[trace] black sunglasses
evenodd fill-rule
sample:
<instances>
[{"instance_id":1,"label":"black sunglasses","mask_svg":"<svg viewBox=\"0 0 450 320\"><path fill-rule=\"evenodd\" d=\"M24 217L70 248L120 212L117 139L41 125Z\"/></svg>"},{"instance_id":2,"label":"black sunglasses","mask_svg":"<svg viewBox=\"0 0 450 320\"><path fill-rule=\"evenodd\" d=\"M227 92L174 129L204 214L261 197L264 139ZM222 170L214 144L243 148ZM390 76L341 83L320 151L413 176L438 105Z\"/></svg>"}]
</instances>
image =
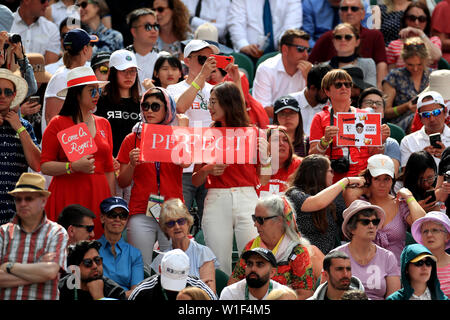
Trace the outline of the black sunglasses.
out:
<instances>
[{"instance_id":1,"label":"black sunglasses","mask_svg":"<svg viewBox=\"0 0 450 320\"><path fill-rule=\"evenodd\" d=\"M94 265L93 264L94 261L97 266L101 266L103 258L101 256L97 256L93 258L83 259L82 262L85 267L90 268Z\"/></svg>"},{"instance_id":2,"label":"black sunglasses","mask_svg":"<svg viewBox=\"0 0 450 320\"><path fill-rule=\"evenodd\" d=\"M378 218L374 219L358 219L357 221L362 223L362 225L367 226L371 223L375 226L378 226L381 220Z\"/></svg>"},{"instance_id":3,"label":"black sunglasses","mask_svg":"<svg viewBox=\"0 0 450 320\"><path fill-rule=\"evenodd\" d=\"M78 6L84 9L86 8L89 2L87 1L83 2L80 2L75 5Z\"/></svg>"},{"instance_id":4,"label":"black sunglasses","mask_svg":"<svg viewBox=\"0 0 450 320\"><path fill-rule=\"evenodd\" d=\"M85 225L77 224L73 224L73 226L83 228L85 228L88 233L91 233L94 229L94 225Z\"/></svg>"},{"instance_id":5,"label":"black sunglasses","mask_svg":"<svg viewBox=\"0 0 450 320\"><path fill-rule=\"evenodd\" d=\"M160 13L164 12L165 9L167 9L167 7L155 7L157 8L152 8L152 10L156 12L156 11Z\"/></svg>"},{"instance_id":6,"label":"black sunglasses","mask_svg":"<svg viewBox=\"0 0 450 320\"><path fill-rule=\"evenodd\" d=\"M308 54L311 53L312 49L311 48L299 45L297 45L288 43L285 45L289 46L296 47L297 51L301 53L305 51L307 51Z\"/></svg>"},{"instance_id":7,"label":"black sunglasses","mask_svg":"<svg viewBox=\"0 0 450 320\"><path fill-rule=\"evenodd\" d=\"M275 216L263 217L257 216L253 214L252 217L253 222L257 222L258 224L263 225L266 220L272 219L277 217L279 216Z\"/></svg>"},{"instance_id":8,"label":"black sunglasses","mask_svg":"<svg viewBox=\"0 0 450 320\"><path fill-rule=\"evenodd\" d=\"M338 83L334 83L334 87L337 89L339 89L343 86L345 86L347 88L351 88L352 86L352 82L336 82Z\"/></svg>"},{"instance_id":9,"label":"black sunglasses","mask_svg":"<svg viewBox=\"0 0 450 320\"><path fill-rule=\"evenodd\" d=\"M172 220L165 223L166 227L168 228L172 228L174 227L176 223L181 226L186 224L187 220L186 218L180 218L176 220Z\"/></svg>"},{"instance_id":10,"label":"black sunglasses","mask_svg":"<svg viewBox=\"0 0 450 320\"><path fill-rule=\"evenodd\" d=\"M138 28L142 26L144 26L145 30L147 31L151 31L152 29L156 31L159 31L160 29L160 24L157 23L153 24L147 23L144 25L139 25L132 28Z\"/></svg>"},{"instance_id":11,"label":"black sunglasses","mask_svg":"<svg viewBox=\"0 0 450 320\"><path fill-rule=\"evenodd\" d=\"M48 1L50 0L40 0L40 3L43 4L47 2Z\"/></svg>"},{"instance_id":12,"label":"black sunglasses","mask_svg":"<svg viewBox=\"0 0 450 320\"><path fill-rule=\"evenodd\" d=\"M346 34L344 35L334 35L334 39L339 40L346 39L344 40L349 41L355 36L352 34Z\"/></svg>"},{"instance_id":13,"label":"black sunglasses","mask_svg":"<svg viewBox=\"0 0 450 320\"><path fill-rule=\"evenodd\" d=\"M197 58L199 64L202 65L205 63L208 57L206 56L198 55Z\"/></svg>"},{"instance_id":14,"label":"black sunglasses","mask_svg":"<svg viewBox=\"0 0 450 320\"><path fill-rule=\"evenodd\" d=\"M111 212L106 213L106 216L111 219L116 219L118 217L122 220L126 220L128 218L129 214L126 212L122 212L118 213L113 211L109 211Z\"/></svg>"},{"instance_id":15,"label":"black sunglasses","mask_svg":"<svg viewBox=\"0 0 450 320\"><path fill-rule=\"evenodd\" d=\"M2 96L3 92L6 97L10 97L14 95L14 91L12 89L8 88L0 88L0 96L1 94Z\"/></svg>"},{"instance_id":16,"label":"black sunglasses","mask_svg":"<svg viewBox=\"0 0 450 320\"><path fill-rule=\"evenodd\" d=\"M412 22L415 22L417 20L421 23L423 23L427 21L427 17L425 16L417 16L410 14L408 15L406 15L406 19Z\"/></svg>"},{"instance_id":17,"label":"black sunglasses","mask_svg":"<svg viewBox=\"0 0 450 320\"><path fill-rule=\"evenodd\" d=\"M143 111L148 111L150 108L152 111L153 112L158 112L160 110L161 106L161 105L155 102L151 103L151 104L147 102L143 102L142 104L141 102L141 107Z\"/></svg>"},{"instance_id":18,"label":"black sunglasses","mask_svg":"<svg viewBox=\"0 0 450 320\"><path fill-rule=\"evenodd\" d=\"M345 12L347 12L349 8L350 8L352 12L356 12L360 10L360 7L354 6L341 6L340 9L340 11Z\"/></svg>"},{"instance_id":19,"label":"black sunglasses","mask_svg":"<svg viewBox=\"0 0 450 320\"><path fill-rule=\"evenodd\" d=\"M416 262L412 263L413 264L417 267L421 267L425 264L427 266L432 266L433 264L433 263L432 259L428 258L424 259L426 260L420 260Z\"/></svg>"}]
</instances>

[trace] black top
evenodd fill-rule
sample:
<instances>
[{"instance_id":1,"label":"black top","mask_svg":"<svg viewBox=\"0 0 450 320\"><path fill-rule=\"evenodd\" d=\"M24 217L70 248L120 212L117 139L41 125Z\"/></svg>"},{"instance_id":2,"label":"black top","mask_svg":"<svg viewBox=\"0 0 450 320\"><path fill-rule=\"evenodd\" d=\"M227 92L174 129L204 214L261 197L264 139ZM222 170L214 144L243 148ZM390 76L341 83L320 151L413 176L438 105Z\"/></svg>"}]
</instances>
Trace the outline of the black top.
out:
<instances>
[{"instance_id":1,"label":"black top","mask_svg":"<svg viewBox=\"0 0 450 320\"><path fill-rule=\"evenodd\" d=\"M58 287L60 292L60 300L72 300L89 301L93 299L89 292L80 289L76 289L72 288L75 282L71 274L67 274L66 276L62 277L59 281ZM125 291L122 287L112 280L106 277L103 277L104 285L104 298L112 298L120 300L127 300ZM77 295L77 299L75 298Z\"/></svg>"}]
</instances>

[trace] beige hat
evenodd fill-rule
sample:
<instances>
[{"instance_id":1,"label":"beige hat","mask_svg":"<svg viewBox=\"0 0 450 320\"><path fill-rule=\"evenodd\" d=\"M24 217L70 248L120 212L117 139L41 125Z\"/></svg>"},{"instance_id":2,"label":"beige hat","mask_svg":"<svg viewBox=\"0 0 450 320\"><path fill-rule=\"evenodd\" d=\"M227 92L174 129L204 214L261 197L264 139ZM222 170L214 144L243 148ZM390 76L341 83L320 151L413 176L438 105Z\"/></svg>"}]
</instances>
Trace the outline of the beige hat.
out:
<instances>
[{"instance_id":1,"label":"beige hat","mask_svg":"<svg viewBox=\"0 0 450 320\"><path fill-rule=\"evenodd\" d=\"M208 23L204 23L197 27L197 28L194 34L194 39L207 40L211 41L218 42L218 31L216 27L212 24Z\"/></svg>"},{"instance_id":2,"label":"beige hat","mask_svg":"<svg viewBox=\"0 0 450 320\"><path fill-rule=\"evenodd\" d=\"M38 53L28 53L27 56L28 59L30 64L32 65L35 78L37 83L48 83L50 80L52 76L49 72L45 71L45 60L43 55Z\"/></svg>"},{"instance_id":3,"label":"beige hat","mask_svg":"<svg viewBox=\"0 0 450 320\"><path fill-rule=\"evenodd\" d=\"M20 76L15 74L8 69L4 68L0 68L0 79L6 79L14 83L16 91L16 95L12 102L11 103L10 108L12 108L20 104L25 98L27 94L28 90L28 85L25 79Z\"/></svg>"},{"instance_id":4,"label":"beige hat","mask_svg":"<svg viewBox=\"0 0 450 320\"><path fill-rule=\"evenodd\" d=\"M436 91L441 94L444 100L450 100L450 85L449 87L450 79L450 70L443 69L441 70L436 70L432 72L431 73L429 77L429 86L425 88L422 92L431 91Z\"/></svg>"},{"instance_id":5,"label":"beige hat","mask_svg":"<svg viewBox=\"0 0 450 320\"><path fill-rule=\"evenodd\" d=\"M52 193L46 190L45 189L45 179L42 175L35 173L23 173L16 184L15 189L7 193L14 196L16 194L22 192L35 192L40 193L45 196L48 196Z\"/></svg>"},{"instance_id":6,"label":"beige hat","mask_svg":"<svg viewBox=\"0 0 450 320\"><path fill-rule=\"evenodd\" d=\"M395 169L393 161L391 158L385 155L381 154L377 154L372 156L368 159L368 163L367 168L369 171L372 177L376 177L382 175L382 174L386 174L394 178Z\"/></svg>"}]
</instances>

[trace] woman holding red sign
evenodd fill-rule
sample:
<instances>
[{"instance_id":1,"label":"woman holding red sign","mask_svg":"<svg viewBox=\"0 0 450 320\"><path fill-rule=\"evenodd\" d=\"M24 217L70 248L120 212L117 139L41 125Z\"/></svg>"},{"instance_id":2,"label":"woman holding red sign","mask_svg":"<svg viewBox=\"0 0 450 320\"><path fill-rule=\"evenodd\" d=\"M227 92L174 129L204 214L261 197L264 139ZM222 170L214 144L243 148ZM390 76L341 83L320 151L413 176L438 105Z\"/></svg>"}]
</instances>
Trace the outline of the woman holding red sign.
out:
<instances>
[{"instance_id":1,"label":"woman holding red sign","mask_svg":"<svg viewBox=\"0 0 450 320\"><path fill-rule=\"evenodd\" d=\"M100 221L100 202L115 193L114 171L112 159L112 136L110 124L106 119L93 115L103 86L106 85L107 81L98 81L93 71L90 67L81 66L70 70L67 76L67 87L57 94L66 98L59 114L51 120L43 134L42 144L41 167L42 173L53 177L48 190L52 192L48 200L45 209L47 217L54 222L63 208L70 204L77 203L93 211L97 216L94 230L96 238L100 237L103 231ZM91 136L97 148L96 153L85 155L80 159L70 163L57 134L61 131L82 123L86 125ZM71 138L76 144L76 137L72 136Z\"/></svg>"}]
</instances>

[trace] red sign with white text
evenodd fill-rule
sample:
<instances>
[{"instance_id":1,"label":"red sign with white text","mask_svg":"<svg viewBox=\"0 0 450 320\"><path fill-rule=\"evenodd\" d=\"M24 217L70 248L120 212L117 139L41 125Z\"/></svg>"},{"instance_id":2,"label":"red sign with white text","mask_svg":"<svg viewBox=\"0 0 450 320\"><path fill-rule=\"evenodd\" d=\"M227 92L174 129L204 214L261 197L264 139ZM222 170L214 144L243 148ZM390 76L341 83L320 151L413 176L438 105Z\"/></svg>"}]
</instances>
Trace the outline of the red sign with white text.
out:
<instances>
[{"instance_id":1,"label":"red sign with white text","mask_svg":"<svg viewBox=\"0 0 450 320\"><path fill-rule=\"evenodd\" d=\"M91 134L86 124L85 123L81 123L58 132L57 137L67 157L70 162L76 161L87 155L93 154L97 151L97 147Z\"/></svg>"},{"instance_id":2,"label":"red sign with white text","mask_svg":"<svg viewBox=\"0 0 450 320\"><path fill-rule=\"evenodd\" d=\"M337 125L339 129L337 137L337 146L356 146L358 147L363 146L382 146L381 123L381 113L337 113Z\"/></svg>"},{"instance_id":3,"label":"red sign with white text","mask_svg":"<svg viewBox=\"0 0 450 320\"><path fill-rule=\"evenodd\" d=\"M258 130L254 127L233 128L185 127L181 127L162 125L144 124L142 128L140 161L149 162L194 163L241 164L257 163L257 142Z\"/></svg>"}]
</instances>

